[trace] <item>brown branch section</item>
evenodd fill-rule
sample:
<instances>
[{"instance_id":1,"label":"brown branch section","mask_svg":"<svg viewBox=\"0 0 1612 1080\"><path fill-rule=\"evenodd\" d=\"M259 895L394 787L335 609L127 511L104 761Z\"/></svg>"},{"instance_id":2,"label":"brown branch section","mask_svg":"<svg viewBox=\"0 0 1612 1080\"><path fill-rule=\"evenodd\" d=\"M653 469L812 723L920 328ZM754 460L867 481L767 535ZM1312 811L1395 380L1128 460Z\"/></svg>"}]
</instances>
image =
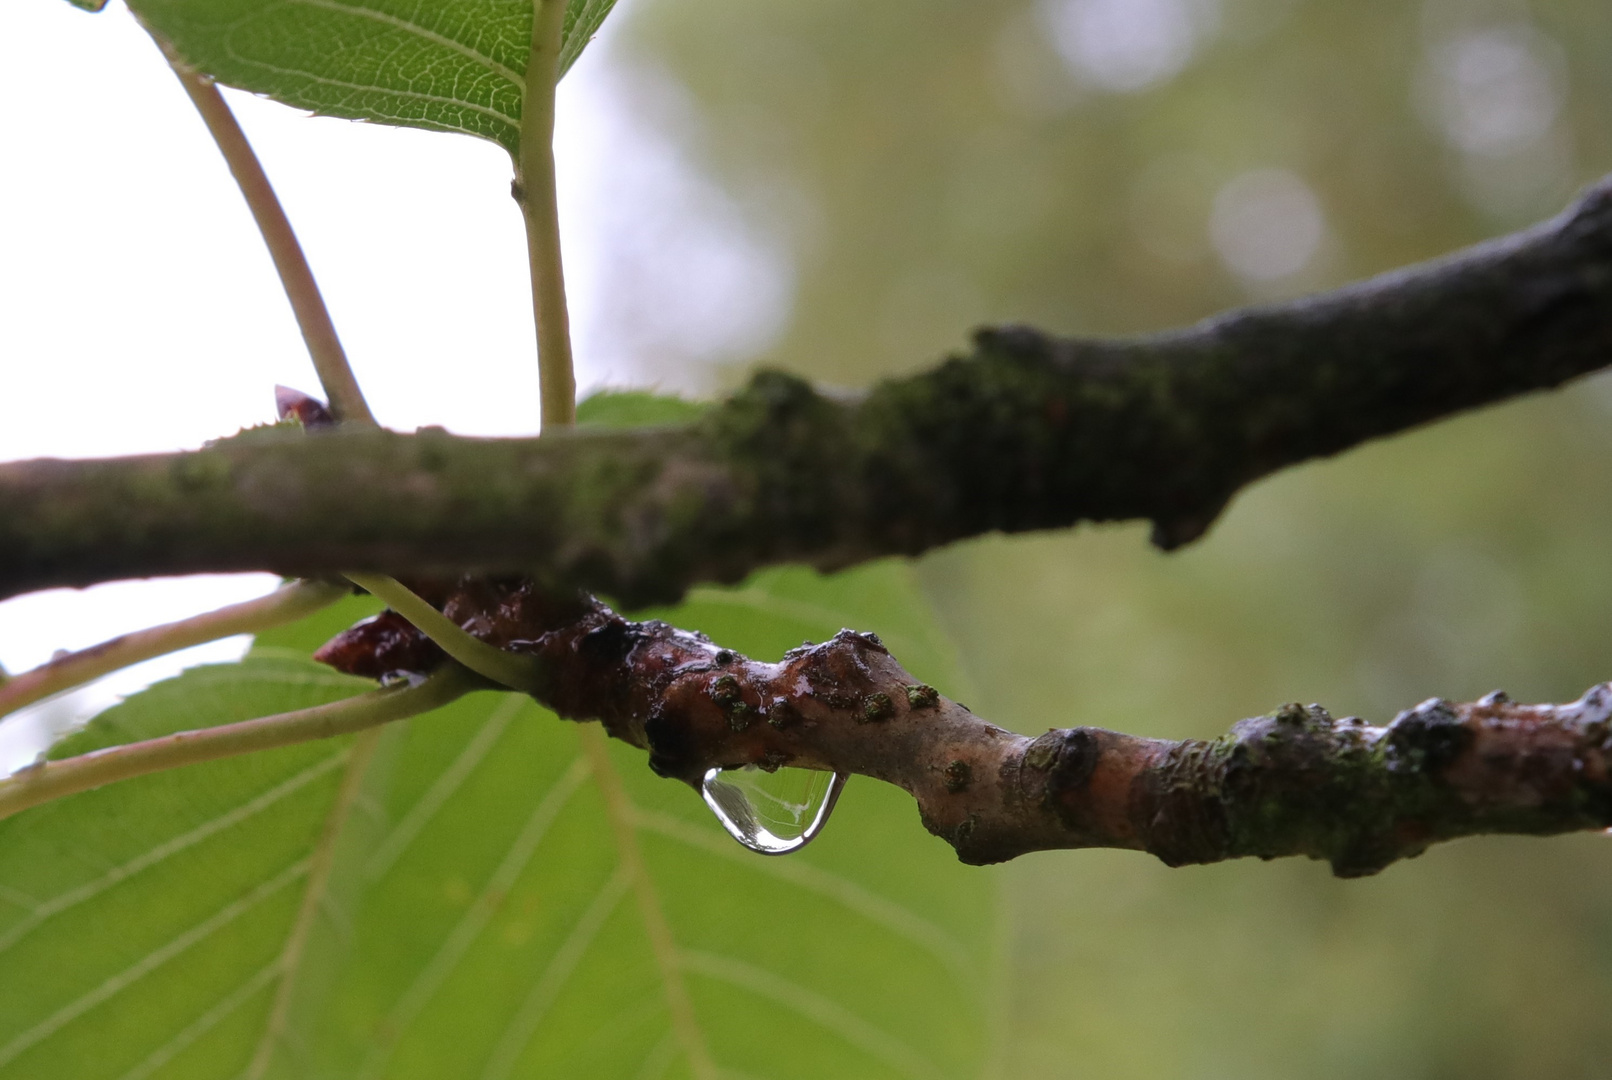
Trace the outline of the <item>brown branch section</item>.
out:
<instances>
[{"instance_id":1,"label":"brown branch section","mask_svg":"<svg viewBox=\"0 0 1612 1080\"><path fill-rule=\"evenodd\" d=\"M0 598L33 589L152 574L267 569L293 576L509 572L611 595L630 605L672 600L698 581L736 581L760 566L794 561L830 569L882 556L915 554L965 537L1127 519L1151 520L1157 542L1168 549L1200 536L1242 486L1282 468L1484 404L1551 387L1612 363L1612 183L1603 182L1565 214L1536 228L1450 257L1296 303L1231 313L1180 331L1120 341L1060 339L1024 327L979 332L974 353L852 399L823 395L790 376L768 372L688 428L561 432L533 440L461 440L440 432L341 431L234 439L191 453L92 461L33 461L0 466Z\"/></svg>"},{"instance_id":2,"label":"brown branch section","mask_svg":"<svg viewBox=\"0 0 1612 1080\"><path fill-rule=\"evenodd\" d=\"M1106 847L1146 850L1171 865L1298 855L1327 860L1341 877L1372 874L1441 840L1486 833L1550 834L1612 826L1612 687L1602 684L1571 705L1516 705L1499 693L1468 705L1429 700L1380 729L1355 718L1334 721L1320 706L1285 705L1270 715L1242 721L1216 740L1157 741L1088 727L1053 730L1034 740L997 728L912 678L874 635L842 631L827 643L798 647L776 664L751 661L700 636L658 622L632 623L590 598L553 599L525 580L469 580L454 586L410 584L466 629L493 644L544 660L538 699L569 719L601 719L610 734L646 750L655 772L697 785L709 767L786 765L867 775L897 785L915 797L923 823L970 864L993 863L1037 850ZM318 657L349 673L378 677L396 671L427 671L442 661L441 651L404 621L389 612L342 633Z\"/></svg>"}]
</instances>

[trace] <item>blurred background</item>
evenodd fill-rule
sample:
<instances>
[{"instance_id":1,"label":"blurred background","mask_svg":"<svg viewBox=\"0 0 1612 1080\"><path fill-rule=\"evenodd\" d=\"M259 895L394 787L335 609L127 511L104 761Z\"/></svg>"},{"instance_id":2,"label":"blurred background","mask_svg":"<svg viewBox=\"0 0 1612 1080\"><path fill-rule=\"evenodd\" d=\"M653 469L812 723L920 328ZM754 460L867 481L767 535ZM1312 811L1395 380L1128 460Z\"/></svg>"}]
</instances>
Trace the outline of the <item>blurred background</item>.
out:
<instances>
[{"instance_id":1,"label":"blurred background","mask_svg":"<svg viewBox=\"0 0 1612 1080\"><path fill-rule=\"evenodd\" d=\"M1612 8L1599 0L891 0L627 0L562 88L560 153L583 382L716 394L765 364L851 388L933 364L982 323L1025 321L1068 334L1132 333L1188 322L1229 306L1297 295L1445 252L1556 213L1580 185L1612 169ZM1244 493L1204 541L1169 558L1148 549L1141 526L969 542L920 560L921 581L959 650L976 711L1021 732L1082 722L1164 737L1207 736L1289 700L1381 721L1433 694L1464 700L1501 686L1521 700L1569 700L1612 673L1612 383L1603 376L1285 473ZM1605 1077L1612 1054L1612 839L1581 837L1456 842L1366 881L1335 882L1320 864L1240 864L1170 871L1142 856L1104 852L1031 856L1006 867L1005 1077ZM239 199L161 62L121 10L95 19L43 0L0 11L0 80L14 103L0 193L0 361L7 403L0 458L126 452L188 445L269 417L272 382L316 386ZM469 140L300 118L273 104L233 95L322 277L359 372L384 422L491 434L533 431L536 411L519 233L501 152ZM0 661L15 671L66 647L266 587L252 578L122 586L0 603ZM100 688L47 721L64 724L118 689Z\"/></svg>"}]
</instances>

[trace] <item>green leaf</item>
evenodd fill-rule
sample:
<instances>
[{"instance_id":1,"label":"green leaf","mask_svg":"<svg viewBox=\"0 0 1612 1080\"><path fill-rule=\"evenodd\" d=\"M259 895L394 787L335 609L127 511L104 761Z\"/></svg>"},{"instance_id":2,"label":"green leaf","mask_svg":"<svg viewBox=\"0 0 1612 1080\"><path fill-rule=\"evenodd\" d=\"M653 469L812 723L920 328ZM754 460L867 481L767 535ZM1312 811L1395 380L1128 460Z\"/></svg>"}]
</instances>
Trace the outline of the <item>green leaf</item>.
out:
<instances>
[{"instance_id":1,"label":"green leaf","mask_svg":"<svg viewBox=\"0 0 1612 1080\"><path fill-rule=\"evenodd\" d=\"M562 45L559 58L559 73L561 78L568 71L597 33L605 19L613 9L616 0L568 0L562 31Z\"/></svg>"},{"instance_id":2,"label":"green leaf","mask_svg":"<svg viewBox=\"0 0 1612 1080\"><path fill-rule=\"evenodd\" d=\"M710 403L634 390L605 390L594 393L578 404L577 424L584 427L623 428L685 424L694 421L710 407Z\"/></svg>"},{"instance_id":3,"label":"green leaf","mask_svg":"<svg viewBox=\"0 0 1612 1080\"><path fill-rule=\"evenodd\" d=\"M285 941L320 833L352 754L351 740L310 744L132 780L40 807L0 823L0 1022L0 1077L117 1076L135 1070L180 1031L173 1018L196 1019L241 984L238 973L250 967L261 991ZM365 690L364 684L305 661L269 659L195 669L157 685L104 713L59 750L82 752L95 746L332 701Z\"/></svg>"},{"instance_id":4,"label":"green leaf","mask_svg":"<svg viewBox=\"0 0 1612 1080\"><path fill-rule=\"evenodd\" d=\"M702 1042L724 1076L916 1078L977 1076L986 1052L994 874L962 866L920 827L910 799L896 789L854 777L822 837L800 854L770 859L745 851L721 830L693 790L649 773L642 752L616 744L608 756L627 798L614 809L635 839L646 873L636 882L579 739L580 729L518 696L484 693L384 730L360 774L356 740L314 744L147 777L27 811L0 826L0 1078L433 1078L688 1076L687 1039ZM887 563L828 578L803 570L772 571L734 590L702 590L665 616L771 659L806 636L821 640L845 625L879 629L920 679L955 686L955 664L904 565ZM359 685L296 658L366 602L356 599L262 641L242 665L196 669L105 712L71 749L329 700ZM664 963L692 1002L693 1026L675 1029ZM669 931L669 942L646 930L646 903Z\"/></svg>"},{"instance_id":5,"label":"green leaf","mask_svg":"<svg viewBox=\"0 0 1612 1080\"><path fill-rule=\"evenodd\" d=\"M470 134L496 141L513 154L517 153L525 68L531 45L533 0L130 0L130 7L156 33L171 42L188 63L226 83L319 114ZM562 76L580 55L614 5L614 0L568 0L560 62Z\"/></svg>"}]
</instances>

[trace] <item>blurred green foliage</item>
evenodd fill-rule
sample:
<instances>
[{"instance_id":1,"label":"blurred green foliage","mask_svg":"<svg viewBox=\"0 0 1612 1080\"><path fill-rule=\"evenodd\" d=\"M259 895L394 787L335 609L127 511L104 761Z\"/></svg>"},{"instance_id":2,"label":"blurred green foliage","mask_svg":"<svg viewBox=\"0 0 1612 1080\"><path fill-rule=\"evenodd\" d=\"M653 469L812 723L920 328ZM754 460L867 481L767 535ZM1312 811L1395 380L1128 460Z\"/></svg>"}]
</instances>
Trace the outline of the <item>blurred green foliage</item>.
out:
<instances>
[{"instance_id":1,"label":"blurred green foliage","mask_svg":"<svg viewBox=\"0 0 1612 1080\"><path fill-rule=\"evenodd\" d=\"M1059 57L1045 6L1021 0L659 0L633 8L624 27L628 58L661 68L690 92L701 122L687 149L787 242L798 280L792 319L763 362L849 386L932 364L978 323L1022 320L1069 333L1128 333L1179 325L1232 305L1329 286L1448 251L1556 212L1579 185L1612 168L1612 8L1598 0L1405 4L1374 0L1224 0L1175 73L1128 92L1105 90ZM1604 497L1612 470L1612 385L1604 379L1480 413L1289 472L1247 491L1201 544L1168 558L1148 549L1140 527L979 541L924 558L919 571L962 651L976 710L1025 732L1082 722L1160 736L1207 736L1290 699L1382 720L1430 695L1469 698L1500 685L1522 700L1568 700L1612 674L1612 506ZM1038 854L1006 868L1011 937L1005 1077L1541 1077L1605 1076L1612 1026L1612 846L1601 836L1482 840L1451 844L1367 881L1338 882L1304 862L1167 870L1143 856L1109 852ZM1278 280L1247 282L1226 266L1210 236L1216 198L1238 174L1276 168L1298 177L1320 205L1325 234L1308 266Z\"/></svg>"}]
</instances>

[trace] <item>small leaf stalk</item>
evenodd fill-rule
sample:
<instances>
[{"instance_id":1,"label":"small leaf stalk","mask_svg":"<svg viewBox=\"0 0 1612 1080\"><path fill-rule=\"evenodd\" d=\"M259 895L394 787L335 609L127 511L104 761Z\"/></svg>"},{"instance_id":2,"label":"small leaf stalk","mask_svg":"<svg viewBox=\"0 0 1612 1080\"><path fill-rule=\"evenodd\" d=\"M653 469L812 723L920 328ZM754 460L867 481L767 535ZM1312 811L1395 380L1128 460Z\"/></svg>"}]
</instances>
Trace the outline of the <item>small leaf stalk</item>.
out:
<instances>
[{"instance_id":1,"label":"small leaf stalk","mask_svg":"<svg viewBox=\"0 0 1612 1080\"><path fill-rule=\"evenodd\" d=\"M52 660L36 668L0 681L0 717L125 667L172 652L243 633L253 633L295 621L331 605L348 593L342 586L316 581L289 582L270 594L181 620L126 634Z\"/></svg>"},{"instance_id":2,"label":"small leaf stalk","mask_svg":"<svg viewBox=\"0 0 1612 1080\"><path fill-rule=\"evenodd\" d=\"M415 685L382 688L329 704L249 720L181 732L97 750L69 758L42 761L0 780L0 819L61 797L123 780L193 764L315 740L351 734L438 708L483 685L478 677L451 663Z\"/></svg>"},{"instance_id":3,"label":"small leaf stalk","mask_svg":"<svg viewBox=\"0 0 1612 1080\"><path fill-rule=\"evenodd\" d=\"M533 658L508 652L474 637L401 583L383 575L348 572L347 578L385 603L438 645L452 658L469 669L504 686L527 693L537 693L543 689L537 661Z\"/></svg>"},{"instance_id":4,"label":"small leaf stalk","mask_svg":"<svg viewBox=\"0 0 1612 1080\"><path fill-rule=\"evenodd\" d=\"M338 420L374 426L376 422L354 375L302 248L257 156L213 80L189 67L170 44L154 34L156 41L201 116L239 186L270 253L334 415Z\"/></svg>"},{"instance_id":5,"label":"small leaf stalk","mask_svg":"<svg viewBox=\"0 0 1612 1080\"><path fill-rule=\"evenodd\" d=\"M532 43L525 74L520 141L513 194L520 205L526 228L539 363L542 426L546 428L572 426L575 421L575 382L563 269L553 142L556 88L559 75L566 0L534 0Z\"/></svg>"},{"instance_id":6,"label":"small leaf stalk","mask_svg":"<svg viewBox=\"0 0 1612 1080\"><path fill-rule=\"evenodd\" d=\"M202 116L240 186L270 252L336 420L377 426L348 361L331 317L293 229L255 153L213 81L189 68L167 42L155 39ZM467 668L499 683L530 692L535 686L531 663L471 637L397 580L383 575L353 573L345 576L395 609ZM543 279L559 282L557 233L555 229L553 253L555 271ZM561 331L565 332L563 291L559 303ZM552 86L548 95L549 125L552 131ZM574 390L564 399L574 416ZM565 342L565 370L569 378L569 344ZM547 171L552 181L552 154ZM563 12L563 2L552 5Z\"/></svg>"}]
</instances>

